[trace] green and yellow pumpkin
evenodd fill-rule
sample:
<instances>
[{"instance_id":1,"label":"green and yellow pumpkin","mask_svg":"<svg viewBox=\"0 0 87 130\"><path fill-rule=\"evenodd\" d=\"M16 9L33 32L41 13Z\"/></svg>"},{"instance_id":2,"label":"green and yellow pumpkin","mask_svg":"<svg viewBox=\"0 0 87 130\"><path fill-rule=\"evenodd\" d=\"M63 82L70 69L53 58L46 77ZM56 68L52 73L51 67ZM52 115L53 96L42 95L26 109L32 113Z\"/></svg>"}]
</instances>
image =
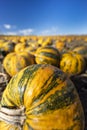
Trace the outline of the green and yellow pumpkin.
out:
<instances>
[{"instance_id":1,"label":"green and yellow pumpkin","mask_svg":"<svg viewBox=\"0 0 87 130\"><path fill-rule=\"evenodd\" d=\"M31 65L35 63L35 61L34 56L33 56L27 52L23 52L17 53L13 52L11 53L10 53L5 57L3 61L3 65L5 69L10 76L13 76L14 75L22 69L29 65Z\"/></svg>"},{"instance_id":2,"label":"green and yellow pumpkin","mask_svg":"<svg viewBox=\"0 0 87 130\"><path fill-rule=\"evenodd\" d=\"M73 50L73 51L78 53L82 55L83 57L87 59L87 46L78 46L80 47L75 47Z\"/></svg>"},{"instance_id":3,"label":"green and yellow pumpkin","mask_svg":"<svg viewBox=\"0 0 87 130\"><path fill-rule=\"evenodd\" d=\"M36 63L39 64L50 64L56 66L60 65L59 64L60 59L60 55L58 50L56 48L47 46L48 47L42 47L37 49L35 56Z\"/></svg>"},{"instance_id":4,"label":"green and yellow pumpkin","mask_svg":"<svg viewBox=\"0 0 87 130\"><path fill-rule=\"evenodd\" d=\"M17 53L20 52L24 51L25 48L28 47L28 44L24 43L20 43L16 44L16 45L14 49L16 53L17 51Z\"/></svg>"},{"instance_id":5,"label":"green and yellow pumpkin","mask_svg":"<svg viewBox=\"0 0 87 130\"><path fill-rule=\"evenodd\" d=\"M51 38L47 38L42 42L41 46L42 44L42 47L49 46L51 46L53 43Z\"/></svg>"},{"instance_id":6,"label":"green and yellow pumpkin","mask_svg":"<svg viewBox=\"0 0 87 130\"><path fill-rule=\"evenodd\" d=\"M33 55L37 54L36 53L37 48L36 50L36 48L32 48L31 46L28 47L23 50Z\"/></svg>"},{"instance_id":7,"label":"green and yellow pumpkin","mask_svg":"<svg viewBox=\"0 0 87 130\"><path fill-rule=\"evenodd\" d=\"M3 52L1 53L7 55L9 53L14 51L15 43L11 42L2 42L4 43L0 44L0 52Z\"/></svg>"},{"instance_id":8,"label":"green and yellow pumpkin","mask_svg":"<svg viewBox=\"0 0 87 130\"><path fill-rule=\"evenodd\" d=\"M13 52L14 51L15 43L13 42L7 42L3 44L3 47L4 51L9 52Z\"/></svg>"},{"instance_id":9,"label":"green and yellow pumpkin","mask_svg":"<svg viewBox=\"0 0 87 130\"><path fill-rule=\"evenodd\" d=\"M9 110L16 110L17 115L18 120L17 120L12 116L8 114L11 117L9 121L8 120L8 118L4 120L0 117L0 130L20 130L18 126L15 125L19 125L21 126L21 130L84 130L84 115L81 103L78 95L74 85L68 77L61 70L54 66L46 64L40 65L42 64L35 64L37 65L32 65L27 67L14 76L12 78L6 88L3 94L1 102L1 110L4 108ZM22 106L26 109L18 115L17 111L17 110L21 109ZM21 119L19 115L24 116L25 116L24 122L21 125L20 122ZM15 121L16 122L12 122L13 117ZM7 124L6 121L7 121L9 122ZM15 124L14 126L13 123Z\"/></svg>"},{"instance_id":10,"label":"green and yellow pumpkin","mask_svg":"<svg viewBox=\"0 0 87 130\"><path fill-rule=\"evenodd\" d=\"M56 41L55 44L55 46L60 52L64 50L62 49L64 49L66 45L65 46L65 42L60 41Z\"/></svg>"},{"instance_id":11,"label":"green and yellow pumpkin","mask_svg":"<svg viewBox=\"0 0 87 130\"><path fill-rule=\"evenodd\" d=\"M79 74L83 72L86 66L85 60L84 60L83 56L77 53L71 52L72 51L65 53L64 53L61 58L60 63L60 69L70 75L75 75Z\"/></svg>"}]
</instances>

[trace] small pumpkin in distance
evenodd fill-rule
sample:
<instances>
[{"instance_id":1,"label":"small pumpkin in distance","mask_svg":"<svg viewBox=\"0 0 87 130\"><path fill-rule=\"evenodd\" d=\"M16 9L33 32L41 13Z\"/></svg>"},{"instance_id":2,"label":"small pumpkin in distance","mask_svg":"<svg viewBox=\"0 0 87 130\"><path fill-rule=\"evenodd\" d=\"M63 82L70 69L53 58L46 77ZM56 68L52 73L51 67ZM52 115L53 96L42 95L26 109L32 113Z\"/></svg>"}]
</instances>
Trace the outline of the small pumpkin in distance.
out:
<instances>
[{"instance_id":1,"label":"small pumpkin in distance","mask_svg":"<svg viewBox=\"0 0 87 130\"><path fill-rule=\"evenodd\" d=\"M31 65L35 63L34 57L30 54L27 52L23 52L17 53L14 52L10 53L5 57L3 61L3 65L5 69L10 76L13 76L14 75L22 69L29 65Z\"/></svg>"},{"instance_id":2,"label":"small pumpkin in distance","mask_svg":"<svg viewBox=\"0 0 87 130\"><path fill-rule=\"evenodd\" d=\"M42 47L38 48L35 55L35 59L37 64L50 64L56 66L60 65L59 64L60 59L60 55L59 51L55 48L54 47L46 46L47 47Z\"/></svg>"},{"instance_id":3,"label":"small pumpkin in distance","mask_svg":"<svg viewBox=\"0 0 87 130\"><path fill-rule=\"evenodd\" d=\"M23 50L33 55L37 54L36 53L37 48L33 48L30 46L26 48Z\"/></svg>"},{"instance_id":4,"label":"small pumpkin in distance","mask_svg":"<svg viewBox=\"0 0 87 130\"><path fill-rule=\"evenodd\" d=\"M56 41L55 44L55 46L60 52L64 50L62 49L64 49L66 45L65 46L65 42L60 41Z\"/></svg>"},{"instance_id":5,"label":"small pumpkin in distance","mask_svg":"<svg viewBox=\"0 0 87 130\"><path fill-rule=\"evenodd\" d=\"M13 52L14 51L15 43L10 41L11 42L7 42L3 44L3 47L5 51L9 53L9 52Z\"/></svg>"},{"instance_id":6,"label":"small pumpkin in distance","mask_svg":"<svg viewBox=\"0 0 87 130\"><path fill-rule=\"evenodd\" d=\"M22 43L17 43L15 46L14 51L18 53L19 52L25 51L24 50L27 46L28 48L28 44Z\"/></svg>"},{"instance_id":7,"label":"small pumpkin in distance","mask_svg":"<svg viewBox=\"0 0 87 130\"><path fill-rule=\"evenodd\" d=\"M13 42L3 42L2 44L1 42L0 48L0 52L5 56L9 53L14 51L15 43Z\"/></svg>"},{"instance_id":8,"label":"small pumpkin in distance","mask_svg":"<svg viewBox=\"0 0 87 130\"><path fill-rule=\"evenodd\" d=\"M51 38L45 38L47 39L43 39L45 40L43 41L41 46L43 47L47 46L51 46L53 43Z\"/></svg>"},{"instance_id":9,"label":"small pumpkin in distance","mask_svg":"<svg viewBox=\"0 0 87 130\"><path fill-rule=\"evenodd\" d=\"M60 69L69 75L76 75L81 73L85 70L86 64L85 60L83 56L74 52L68 51L70 52L67 52L63 54L62 54L60 62Z\"/></svg>"},{"instance_id":10,"label":"small pumpkin in distance","mask_svg":"<svg viewBox=\"0 0 87 130\"><path fill-rule=\"evenodd\" d=\"M58 130L72 130L70 129L77 130L84 130L84 115L81 103L74 85L68 77L59 69L58 68L51 65L46 64L40 65L42 64L38 64L30 66L29 66L19 72L19 73L12 77L3 94L1 102L1 108L5 107L5 108L12 109L20 109L23 105L25 108L24 114L26 118L21 126L23 130L31 130L29 129L36 130ZM5 129L3 130L15 129L19 130L19 128L11 123L11 121L6 122L1 120L0 123L0 130ZM20 121L19 117L17 121Z\"/></svg>"}]
</instances>

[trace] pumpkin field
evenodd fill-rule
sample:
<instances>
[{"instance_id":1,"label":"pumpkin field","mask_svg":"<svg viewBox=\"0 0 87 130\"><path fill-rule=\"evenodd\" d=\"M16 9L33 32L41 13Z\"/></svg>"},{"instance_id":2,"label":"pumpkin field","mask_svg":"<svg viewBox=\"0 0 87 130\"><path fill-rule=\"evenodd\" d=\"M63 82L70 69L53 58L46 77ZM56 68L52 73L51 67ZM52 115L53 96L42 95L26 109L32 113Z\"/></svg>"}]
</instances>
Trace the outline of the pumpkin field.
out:
<instances>
[{"instance_id":1,"label":"pumpkin field","mask_svg":"<svg viewBox=\"0 0 87 130\"><path fill-rule=\"evenodd\" d=\"M26 36L12 36L2 35L0 38L0 130L87 130L87 35L72 35L56 36L58 35L52 36L32 36L34 35Z\"/></svg>"}]
</instances>

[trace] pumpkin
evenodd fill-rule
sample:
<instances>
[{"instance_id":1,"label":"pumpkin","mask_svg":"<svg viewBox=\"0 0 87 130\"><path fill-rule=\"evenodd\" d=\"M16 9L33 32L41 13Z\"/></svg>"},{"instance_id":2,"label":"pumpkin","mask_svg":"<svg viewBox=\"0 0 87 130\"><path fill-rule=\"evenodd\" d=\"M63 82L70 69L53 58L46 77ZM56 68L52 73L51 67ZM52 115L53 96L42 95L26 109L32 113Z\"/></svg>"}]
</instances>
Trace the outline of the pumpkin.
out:
<instances>
[{"instance_id":1,"label":"pumpkin","mask_svg":"<svg viewBox=\"0 0 87 130\"><path fill-rule=\"evenodd\" d=\"M81 103L78 95L74 85L68 77L61 70L54 66L46 64L35 64L37 65L33 65L29 66L22 70L14 76L12 78L8 84L3 94L1 102L0 116L3 114L3 110L6 117L3 121L4 115L3 118L0 117L0 130L9 130L13 129L15 130L19 130L19 124L22 130L73 130L84 130L84 115ZM24 118L22 125L21 123L21 119ZM16 114L16 115L13 114L14 110ZM5 109L7 109L7 114L5 110ZM8 119L7 117L6 119L7 115L8 113ZM10 116L9 114L10 111Z\"/></svg>"},{"instance_id":2,"label":"pumpkin","mask_svg":"<svg viewBox=\"0 0 87 130\"><path fill-rule=\"evenodd\" d=\"M13 42L7 42L3 44L3 47L4 51L9 52L13 52L14 51L15 43Z\"/></svg>"},{"instance_id":3,"label":"pumpkin","mask_svg":"<svg viewBox=\"0 0 87 130\"><path fill-rule=\"evenodd\" d=\"M47 46L48 47L42 47L37 49L35 56L35 60L37 64L49 64L57 66L59 65L60 57L60 56L59 52L56 48Z\"/></svg>"},{"instance_id":4,"label":"pumpkin","mask_svg":"<svg viewBox=\"0 0 87 130\"><path fill-rule=\"evenodd\" d=\"M52 39L48 38L46 38L42 43L42 47L49 46L51 46L53 44Z\"/></svg>"},{"instance_id":5,"label":"pumpkin","mask_svg":"<svg viewBox=\"0 0 87 130\"><path fill-rule=\"evenodd\" d=\"M38 42L37 40L38 45L42 45L42 44L44 40L44 39L45 38L42 37L38 38Z\"/></svg>"},{"instance_id":6,"label":"pumpkin","mask_svg":"<svg viewBox=\"0 0 87 130\"><path fill-rule=\"evenodd\" d=\"M35 55L36 51L36 48L32 48L31 46L28 47L23 50L33 55Z\"/></svg>"},{"instance_id":7,"label":"pumpkin","mask_svg":"<svg viewBox=\"0 0 87 130\"><path fill-rule=\"evenodd\" d=\"M13 76L14 75L22 69L29 65L31 65L35 63L34 58L32 55L26 52L22 52L18 53L12 52L14 53L10 53L4 58L3 63L3 65L5 69L10 76Z\"/></svg>"},{"instance_id":8,"label":"pumpkin","mask_svg":"<svg viewBox=\"0 0 87 130\"><path fill-rule=\"evenodd\" d=\"M56 41L55 44L55 46L60 52L63 51L64 47L65 47L65 43L61 41Z\"/></svg>"},{"instance_id":9,"label":"pumpkin","mask_svg":"<svg viewBox=\"0 0 87 130\"><path fill-rule=\"evenodd\" d=\"M27 46L28 48L28 44L22 43L18 43L17 45L16 43L14 50L16 50L14 51L18 53L19 52L25 51L24 50Z\"/></svg>"},{"instance_id":10,"label":"pumpkin","mask_svg":"<svg viewBox=\"0 0 87 130\"><path fill-rule=\"evenodd\" d=\"M70 51L70 52L65 53L61 56L60 65L60 69L67 73L67 74L71 75L75 75L79 74L83 72L86 66L85 60L84 59L82 55L75 53Z\"/></svg>"},{"instance_id":11,"label":"pumpkin","mask_svg":"<svg viewBox=\"0 0 87 130\"><path fill-rule=\"evenodd\" d=\"M0 50L3 54L3 52L7 54L7 53L12 52L14 51L15 43L11 42L3 42L1 47L0 45Z\"/></svg>"},{"instance_id":12,"label":"pumpkin","mask_svg":"<svg viewBox=\"0 0 87 130\"><path fill-rule=\"evenodd\" d=\"M82 55L83 55L84 58L87 58L87 46L78 46L80 47L75 47L73 50L73 51L78 53Z\"/></svg>"}]
</instances>

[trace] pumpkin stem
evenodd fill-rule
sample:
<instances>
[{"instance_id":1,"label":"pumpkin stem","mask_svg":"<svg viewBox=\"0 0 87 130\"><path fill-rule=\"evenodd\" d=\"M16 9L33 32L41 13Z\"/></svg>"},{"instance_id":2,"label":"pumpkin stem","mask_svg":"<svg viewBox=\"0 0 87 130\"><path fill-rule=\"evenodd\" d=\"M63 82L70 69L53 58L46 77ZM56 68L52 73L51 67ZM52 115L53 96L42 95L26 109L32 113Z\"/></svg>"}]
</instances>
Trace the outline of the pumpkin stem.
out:
<instances>
[{"instance_id":1,"label":"pumpkin stem","mask_svg":"<svg viewBox=\"0 0 87 130\"><path fill-rule=\"evenodd\" d=\"M25 114L24 113L25 109L23 105L20 109L11 109L3 107L0 107L0 120L5 122L16 126L19 127L20 130L22 130L23 124L26 118Z\"/></svg>"}]
</instances>

